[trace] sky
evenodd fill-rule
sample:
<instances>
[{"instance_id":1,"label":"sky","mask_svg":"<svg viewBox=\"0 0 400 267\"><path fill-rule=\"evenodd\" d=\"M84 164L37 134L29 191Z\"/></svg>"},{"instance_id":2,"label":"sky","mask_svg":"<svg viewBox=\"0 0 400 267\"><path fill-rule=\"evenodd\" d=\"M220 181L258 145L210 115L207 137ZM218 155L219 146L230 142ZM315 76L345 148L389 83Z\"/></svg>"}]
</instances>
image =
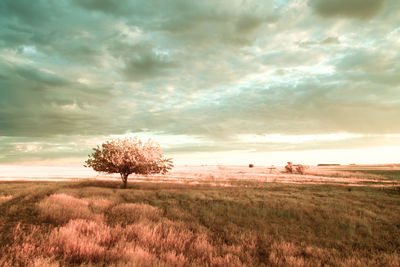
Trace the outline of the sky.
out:
<instances>
[{"instance_id":1,"label":"sky","mask_svg":"<svg viewBox=\"0 0 400 267\"><path fill-rule=\"evenodd\" d=\"M160 143L164 153L178 164L284 164L288 161L310 164L325 163L400 163L400 0L223 0L218 1L160 0L135 1L131 0L73 0L45 1L1 0L0 5L0 165L82 165L93 147L107 139L137 135L143 139L151 138Z\"/></svg>"}]
</instances>

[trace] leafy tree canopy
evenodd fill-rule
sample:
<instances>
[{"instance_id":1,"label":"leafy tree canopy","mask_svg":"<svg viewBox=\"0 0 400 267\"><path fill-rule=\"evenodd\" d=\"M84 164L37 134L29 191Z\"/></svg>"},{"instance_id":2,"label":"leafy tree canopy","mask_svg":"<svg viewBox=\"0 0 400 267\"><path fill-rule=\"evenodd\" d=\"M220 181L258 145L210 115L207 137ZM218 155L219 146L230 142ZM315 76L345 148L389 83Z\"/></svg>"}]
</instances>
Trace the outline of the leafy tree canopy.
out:
<instances>
[{"instance_id":1,"label":"leafy tree canopy","mask_svg":"<svg viewBox=\"0 0 400 267\"><path fill-rule=\"evenodd\" d=\"M165 158L158 143L154 142L150 138L147 142L143 142L135 136L134 138L114 139L107 141L100 146L93 148L94 152L89 157L84 166L93 168L95 171L107 173L120 173L125 188L127 183L127 179L130 174L139 174L146 175L159 173L164 174L173 167L172 160L173 159Z\"/></svg>"}]
</instances>

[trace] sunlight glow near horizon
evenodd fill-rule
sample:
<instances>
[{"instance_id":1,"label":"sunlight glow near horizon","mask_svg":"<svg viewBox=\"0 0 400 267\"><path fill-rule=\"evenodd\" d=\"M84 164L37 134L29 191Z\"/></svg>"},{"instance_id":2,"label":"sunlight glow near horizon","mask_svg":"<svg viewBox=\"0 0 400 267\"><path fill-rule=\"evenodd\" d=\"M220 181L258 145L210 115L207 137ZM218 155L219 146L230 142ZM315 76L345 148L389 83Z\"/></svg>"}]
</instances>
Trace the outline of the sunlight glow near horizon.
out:
<instances>
[{"instance_id":1,"label":"sunlight glow near horizon","mask_svg":"<svg viewBox=\"0 0 400 267\"><path fill-rule=\"evenodd\" d=\"M321 163L340 164L383 164L400 163L400 146L391 147L377 147L353 149L336 149L314 150L292 151L261 152L249 151L235 151L212 153L192 153L189 160L187 155L175 155L175 163L182 165L186 164L191 165L213 164L232 165L245 165L252 163L261 166L268 166L270 165L283 166L289 161L296 163L311 165L316 165Z\"/></svg>"},{"instance_id":2,"label":"sunlight glow near horizon","mask_svg":"<svg viewBox=\"0 0 400 267\"><path fill-rule=\"evenodd\" d=\"M353 149L312 150L296 151L265 152L245 151L238 151L203 153L187 153L167 154L166 157L172 157L176 167L186 166L215 165L223 165L227 166L232 165L247 166L250 162L259 167L264 166L283 166L289 161L314 166L321 163L338 164L346 165L351 164L396 164L400 163L399 157L400 153L400 146L389 147L377 147ZM38 164L26 162L25 163L9 165L5 164L0 165L0 178L23 177L55 177L78 178L92 178L102 174L96 172L89 168L82 167L84 159L74 159L69 162L68 166L63 165L64 161L42 161Z\"/></svg>"}]
</instances>

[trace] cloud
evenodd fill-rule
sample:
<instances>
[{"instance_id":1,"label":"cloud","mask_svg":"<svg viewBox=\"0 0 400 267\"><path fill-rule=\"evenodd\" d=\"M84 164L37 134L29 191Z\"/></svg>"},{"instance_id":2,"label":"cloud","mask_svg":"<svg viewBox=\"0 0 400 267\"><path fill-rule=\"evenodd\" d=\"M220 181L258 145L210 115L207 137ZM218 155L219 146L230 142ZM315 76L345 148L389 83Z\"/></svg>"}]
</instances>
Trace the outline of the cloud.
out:
<instances>
[{"instance_id":1,"label":"cloud","mask_svg":"<svg viewBox=\"0 0 400 267\"><path fill-rule=\"evenodd\" d=\"M122 0L117 2L110 0L73 0L74 3L79 6L85 9L99 11L105 13L119 15L123 14L127 14L131 11L132 11L130 4L130 2L126 0Z\"/></svg>"},{"instance_id":2,"label":"cloud","mask_svg":"<svg viewBox=\"0 0 400 267\"><path fill-rule=\"evenodd\" d=\"M355 18L357 19L366 20L371 18L377 15L382 9L384 4L384 0L310 0L309 4L315 13L323 17L328 17L326 18L335 17Z\"/></svg>"},{"instance_id":3,"label":"cloud","mask_svg":"<svg viewBox=\"0 0 400 267\"><path fill-rule=\"evenodd\" d=\"M290 143L248 142L236 139L241 135L319 135L341 133L379 136L400 133L400 128L395 122L399 116L400 59L397 50L398 1L317 1L208 1L152 0L144 2L125 0L121 2L83 0L30 2L21 0L0 2L0 124L0 151L6 153L8 161L24 158L78 157L85 156L94 142L112 135L122 135L130 133L156 133L160 136L183 136L201 141L168 146L168 151L179 153L198 151L222 151L250 149L268 151L322 147L370 145L379 142L378 136L369 142L355 140L297 144ZM336 17L357 19L327 19ZM83 140L91 140L89 145Z\"/></svg>"},{"instance_id":4,"label":"cloud","mask_svg":"<svg viewBox=\"0 0 400 267\"><path fill-rule=\"evenodd\" d=\"M224 139L235 134L260 133L273 133L296 134L336 132L371 133L379 134L399 132L400 128L397 124L393 123L400 114L398 107L400 103L396 101L392 102L391 97L399 94L391 89L381 90L378 96L375 92L374 86L369 86L364 83L347 86L343 84L321 86L319 83L305 82L295 87L277 87L264 90L245 90L238 95L224 98L219 105L211 104L194 109L189 109L179 118L183 125L189 129L174 127L175 133L188 133L207 136L211 139Z\"/></svg>"},{"instance_id":5,"label":"cloud","mask_svg":"<svg viewBox=\"0 0 400 267\"><path fill-rule=\"evenodd\" d=\"M122 71L124 75L128 80L137 81L141 81L147 79L154 79L160 76L165 76L172 73L177 68L179 63L174 59L169 56L168 52L165 52L159 49L154 48L149 44L138 44L130 46L128 45L118 44L123 49L119 50L114 50L113 52L116 56L121 58L124 63L124 66Z\"/></svg>"},{"instance_id":6,"label":"cloud","mask_svg":"<svg viewBox=\"0 0 400 267\"><path fill-rule=\"evenodd\" d=\"M324 40L318 41L309 41L299 42L299 46L304 47L312 46L323 45L339 45L340 43L340 41L338 37L328 36L330 37L326 37Z\"/></svg>"},{"instance_id":7,"label":"cloud","mask_svg":"<svg viewBox=\"0 0 400 267\"><path fill-rule=\"evenodd\" d=\"M379 49L373 48L358 48L356 49L349 49L348 51L344 52L342 56L334 61L337 68L342 71L361 71L371 73L380 73L389 72L399 67L398 61L400 58L398 54L394 51L387 50L383 51Z\"/></svg>"},{"instance_id":8,"label":"cloud","mask_svg":"<svg viewBox=\"0 0 400 267\"><path fill-rule=\"evenodd\" d=\"M3 78L0 82L0 120L4 126L0 128L0 135L5 136L48 136L60 134L87 133L97 133L101 127L104 127L104 118L97 114L98 107L107 103L110 98L110 93L102 88L89 88L74 81L71 81L54 74L40 70L28 65L0 64L0 71Z\"/></svg>"}]
</instances>

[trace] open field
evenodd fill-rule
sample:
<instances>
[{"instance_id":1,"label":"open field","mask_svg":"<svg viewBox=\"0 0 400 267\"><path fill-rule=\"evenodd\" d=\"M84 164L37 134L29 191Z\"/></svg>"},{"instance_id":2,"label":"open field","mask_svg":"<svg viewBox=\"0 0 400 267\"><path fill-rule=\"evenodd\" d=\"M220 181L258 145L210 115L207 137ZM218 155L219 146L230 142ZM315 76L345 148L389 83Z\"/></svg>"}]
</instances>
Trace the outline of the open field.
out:
<instances>
[{"instance_id":1,"label":"open field","mask_svg":"<svg viewBox=\"0 0 400 267\"><path fill-rule=\"evenodd\" d=\"M91 264L97 266L325 266L400 266L400 169L396 166L371 167L351 166L308 168L305 175L284 174L281 169L206 166L176 168L168 176L142 177L130 177L127 189L120 189L121 182L117 178L101 176L96 179L61 180L57 182L43 181L0 181L0 266L85 266Z\"/></svg>"}]
</instances>

